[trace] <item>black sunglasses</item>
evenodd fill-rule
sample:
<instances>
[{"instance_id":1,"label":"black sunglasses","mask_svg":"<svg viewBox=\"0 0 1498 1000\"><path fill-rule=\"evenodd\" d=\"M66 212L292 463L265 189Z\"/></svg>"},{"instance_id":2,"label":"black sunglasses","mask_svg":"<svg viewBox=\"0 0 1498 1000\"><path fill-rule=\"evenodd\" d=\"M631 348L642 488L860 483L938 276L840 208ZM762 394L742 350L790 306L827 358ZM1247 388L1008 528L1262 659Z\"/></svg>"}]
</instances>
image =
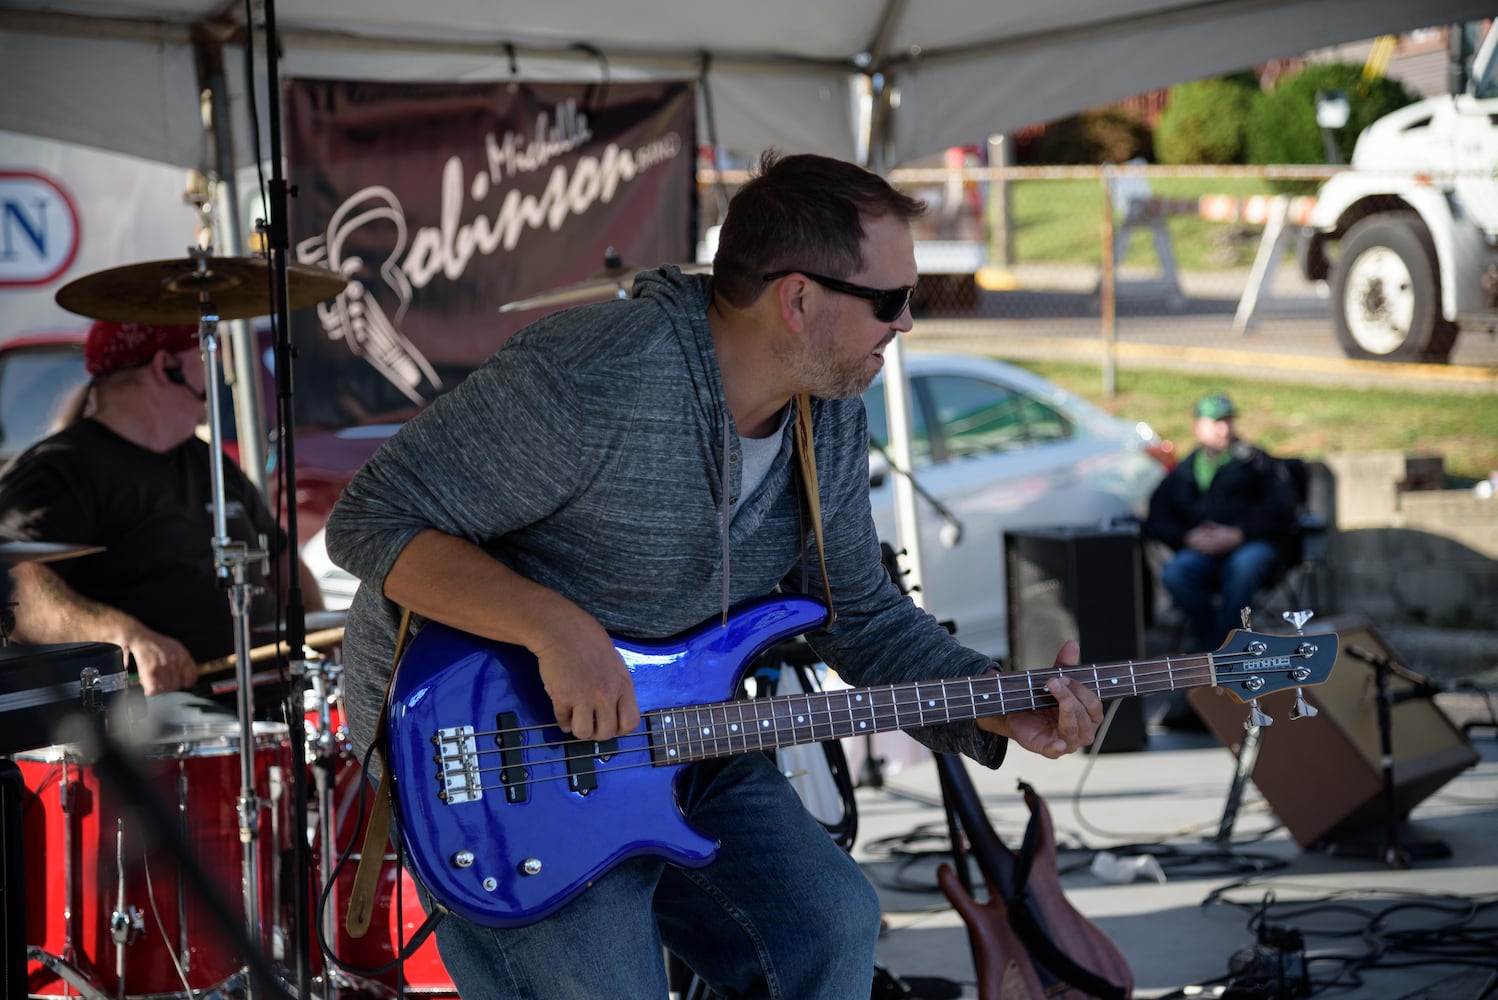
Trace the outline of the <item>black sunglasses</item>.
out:
<instances>
[{"instance_id":1,"label":"black sunglasses","mask_svg":"<svg viewBox=\"0 0 1498 1000\"><path fill-rule=\"evenodd\" d=\"M879 289L855 284L800 269L786 269L763 275L764 282L773 281L792 274L800 274L829 289L866 300L872 304L874 316L882 323L892 323L898 319L908 306L915 289L914 285L898 287L891 289Z\"/></svg>"}]
</instances>

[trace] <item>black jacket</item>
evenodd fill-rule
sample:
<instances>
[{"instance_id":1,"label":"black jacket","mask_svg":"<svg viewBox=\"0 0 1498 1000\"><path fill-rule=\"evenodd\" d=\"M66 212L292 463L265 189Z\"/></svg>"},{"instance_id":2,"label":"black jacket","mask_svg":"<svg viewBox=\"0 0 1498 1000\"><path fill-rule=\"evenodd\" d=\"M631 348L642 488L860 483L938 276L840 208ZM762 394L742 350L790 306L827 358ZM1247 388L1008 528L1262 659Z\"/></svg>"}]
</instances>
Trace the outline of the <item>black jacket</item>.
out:
<instances>
[{"instance_id":1,"label":"black jacket","mask_svg":"<svg viewBox=\"0 0 1498 1000\"><path fill-rule=\"evenodd\" d=\"M1246 540L1263 539L1278 543L1283 551L1290 542L1295 528L1298 500L1293 484L1282 464L1262 450L1239 441L1232 444L1230 460L1218 470L1205 494L1198 490L1194 466L1202 449L1193 450L1156 488L1150 502L1145 533L1177 550L1183 547L1185 534L1194 526L1209 521L1241 529Z\"/></svg>"}]
</instances>

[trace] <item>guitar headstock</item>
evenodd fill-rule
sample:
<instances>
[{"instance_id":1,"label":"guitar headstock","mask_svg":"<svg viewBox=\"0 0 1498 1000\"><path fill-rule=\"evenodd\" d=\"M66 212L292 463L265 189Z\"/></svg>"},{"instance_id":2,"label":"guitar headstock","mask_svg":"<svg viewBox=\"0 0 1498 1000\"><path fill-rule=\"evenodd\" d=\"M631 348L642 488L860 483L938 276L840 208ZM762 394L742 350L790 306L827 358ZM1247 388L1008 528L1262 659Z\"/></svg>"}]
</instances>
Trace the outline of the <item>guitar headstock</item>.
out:
<instances>
[{"instance_id":1,"label":"guitar headstock","mask_svg":"<svg viewBox=\"0 0 1498 1000\"><path fill-rule=\"evenodd\" d=\"M1338 656L1338 639L1335 633L1281 635L1265 634L1243 629L1230 632L1223 644L1212 656L1215 683L1244 703L1277 691L1321 684L1328 678Z\"/></svg>"}]
</instances>

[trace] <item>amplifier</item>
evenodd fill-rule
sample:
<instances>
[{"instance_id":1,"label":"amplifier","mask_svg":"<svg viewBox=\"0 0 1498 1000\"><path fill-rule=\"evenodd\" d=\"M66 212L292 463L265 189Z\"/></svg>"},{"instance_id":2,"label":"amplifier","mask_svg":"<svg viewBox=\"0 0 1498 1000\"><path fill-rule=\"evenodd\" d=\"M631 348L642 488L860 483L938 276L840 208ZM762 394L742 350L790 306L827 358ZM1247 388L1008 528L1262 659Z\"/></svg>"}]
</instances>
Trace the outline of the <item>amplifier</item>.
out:
<instances>
[{"instance_id":1,"label":"amplifier","mask_svg":"<svg viewBox=\"0 0 1498 1000\"><path fill-rule=\"evenodd\" d=\"M1005 533L1004 542L1008 603L1009 659L1012 669L1050 668L1061 644L1068 638L1078 639L1082 663L1115 662L1142 658L1143 646L1140 543L1136 530L1059 527ZM1103 752L1141 750L1147 744L1147 729L1141 697L1127 697L1120 700L1105 738L1094 749Z\"/></svg>"}]
</instances>

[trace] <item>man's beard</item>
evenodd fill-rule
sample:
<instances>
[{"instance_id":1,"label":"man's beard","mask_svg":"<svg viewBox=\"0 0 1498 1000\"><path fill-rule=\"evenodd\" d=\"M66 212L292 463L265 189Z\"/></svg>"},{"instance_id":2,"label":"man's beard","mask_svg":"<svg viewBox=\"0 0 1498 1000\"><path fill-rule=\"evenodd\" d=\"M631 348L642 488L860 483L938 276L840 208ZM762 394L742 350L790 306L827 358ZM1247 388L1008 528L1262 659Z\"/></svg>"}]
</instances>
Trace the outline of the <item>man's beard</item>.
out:
<instances>
[{"instance_id":1,"label":"man's beard","mask_svg":"<svg viewBox=\"0 0 1498 1000\"><path fill-rule=\"evenodd\" d=\"M798 382L811 394L820 398L849 398L861 395L871 383L877 371L870 363L868 355L850 358L838 358L835 325L830 320L819 324L809 337L799 340L787 360Z\"/></svg>"}]
</instances>

